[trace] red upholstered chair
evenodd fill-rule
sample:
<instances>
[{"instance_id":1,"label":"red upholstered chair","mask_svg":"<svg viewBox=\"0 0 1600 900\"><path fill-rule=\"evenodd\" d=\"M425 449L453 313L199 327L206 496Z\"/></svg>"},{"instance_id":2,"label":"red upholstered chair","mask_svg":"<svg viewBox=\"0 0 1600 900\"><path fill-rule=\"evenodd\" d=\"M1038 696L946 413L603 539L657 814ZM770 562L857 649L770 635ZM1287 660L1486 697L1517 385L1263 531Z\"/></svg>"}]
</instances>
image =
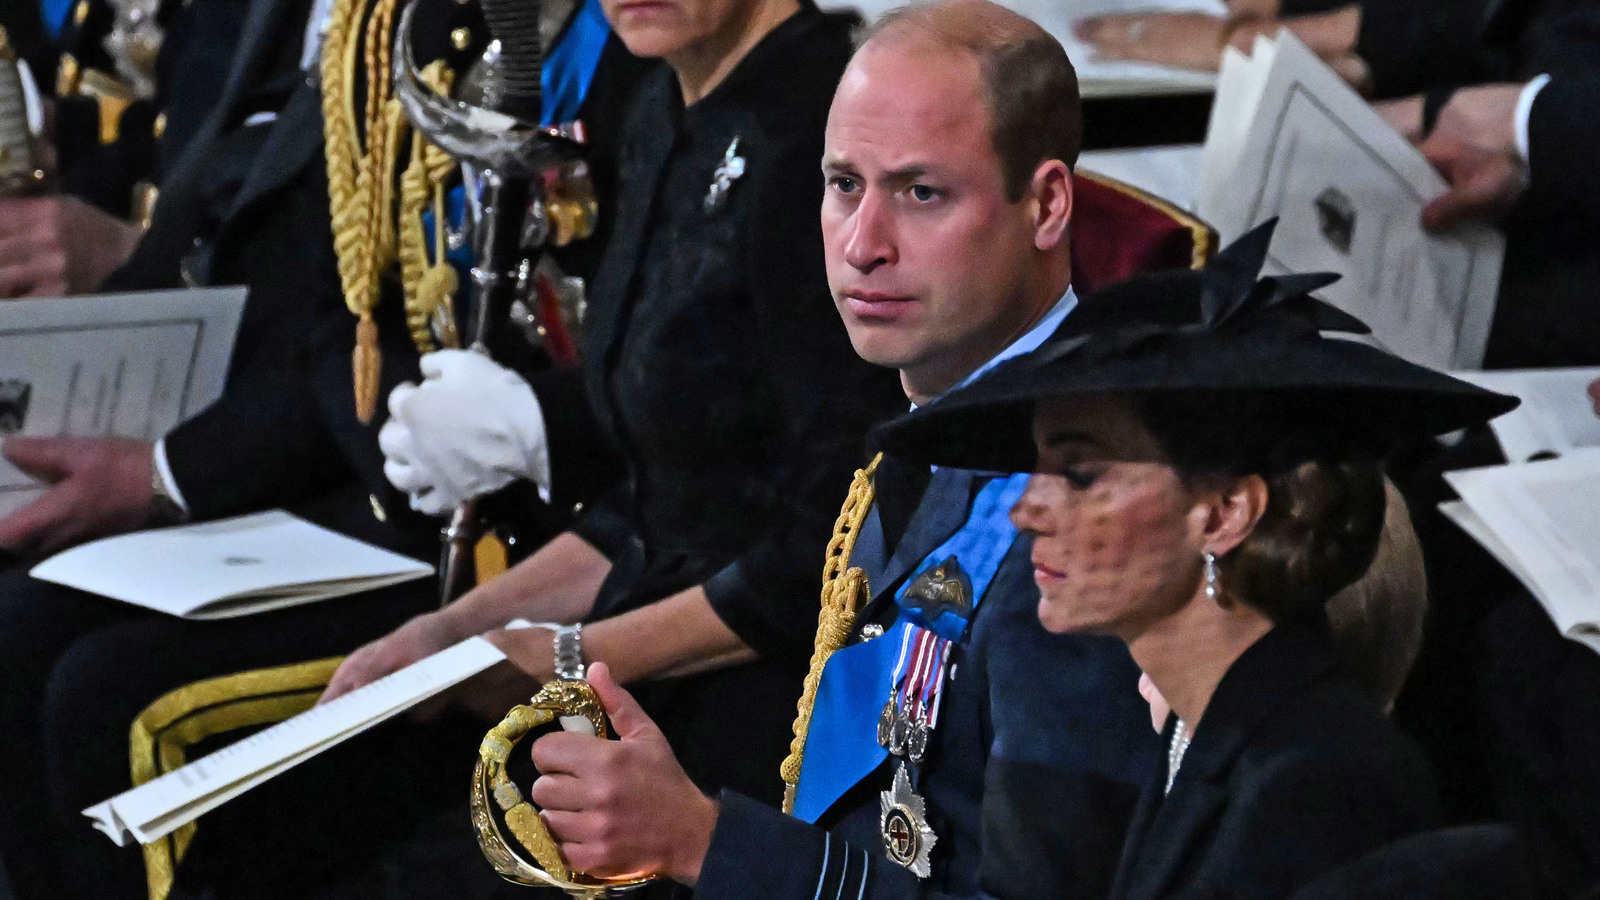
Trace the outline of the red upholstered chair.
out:
<instances>
[{"instance_id":1,"label":"red upholstered chair","mask_svg":"<svg viewBox=\"0 0 1600 900\"><path fill-rule=\"evenodd\" d=\"M1081 170L1074 174L1074 206L1071 230L1074 290L1081 296L1109 283L1143 272L1171 268L1197 268L1203 265L1217 248L1217 233L1201 220L1170 203L1133 186L1096 173Z\"/></svg>"}]
</instances>

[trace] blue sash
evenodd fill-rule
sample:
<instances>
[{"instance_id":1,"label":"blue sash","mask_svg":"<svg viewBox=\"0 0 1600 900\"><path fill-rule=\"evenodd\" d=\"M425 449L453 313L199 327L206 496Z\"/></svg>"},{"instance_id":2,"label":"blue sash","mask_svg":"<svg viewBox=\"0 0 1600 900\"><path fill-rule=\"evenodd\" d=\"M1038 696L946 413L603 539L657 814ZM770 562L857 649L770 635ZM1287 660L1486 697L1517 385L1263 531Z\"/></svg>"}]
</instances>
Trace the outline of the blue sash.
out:
<instances>
[{"instance_id":1,"label":"blue sash","mask_svg":"<svg viewBox=\"0 0 1600 900\"><path fill-rule=\"evenodd\" d=\"M556 45L548 53L542 69L542 123L548 125L566 123L575 119L591 85L601 54L610 32L610 28L601 11L599 0L585 0Z\"/></svg>"},{"instance_id":2,"label":"blue sash","mask_svg":"<svg viewBox=\"0 0 1600 900\"><path fill-rule=\"evenodd\" d=\"M41 21L52 40L58 40L64 28L67 17L73 6L72 0L41 0ZM41 75L52 76L54 73L33 73L37 76Z\"/></svg>"},{"instance_id":3,"label":"blue sash","mask_svg":"<svg viewBox=\"0 0 1600 900\"><path fill-rule=\"evenodd\" d=\"M877 741L878 714L888 699L894 668L905 630L923 626L950 640L961 640L971 620L945 610L932 622L925 622L919 612L903 604L906 591L920 573L955 555L971 582L974 612L1018 534L1007 516L1027 484L1027 474L993 479L979 491L965 524L954 535L925 557L895 596L901 610L893 627L880 637L840 649L829 658L819 683L796 793L794 816L813 823L842 795L878 767L889 754Z\"/></svg>"}]
</instances>

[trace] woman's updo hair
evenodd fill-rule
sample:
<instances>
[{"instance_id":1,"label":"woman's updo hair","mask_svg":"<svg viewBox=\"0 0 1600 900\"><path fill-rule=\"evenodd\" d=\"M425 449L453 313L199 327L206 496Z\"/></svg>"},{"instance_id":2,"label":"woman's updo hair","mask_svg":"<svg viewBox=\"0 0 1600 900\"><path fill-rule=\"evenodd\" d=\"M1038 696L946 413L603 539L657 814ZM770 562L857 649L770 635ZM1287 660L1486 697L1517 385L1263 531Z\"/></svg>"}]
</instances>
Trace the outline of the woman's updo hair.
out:
<instances>
[{"instance_id":1,"label":"woman's updo hair","mask_svg":"<svg viewBox=\"0 0 1600 900\"><path fill-rule=\"evenodd\" d=\"M1314 395L1271 392L1243 395L1196 391L1167 393L1135 398L1131 406L1184 482L1193 486L1220 484L1255 473L1263 478L1268 488L1268 503L1252 534L1219 560L1224 590L1279 622L1322 609L1329 599L1362 576L1374 558L1385 519L1386 497L1381 464L1369 454L1345 446L1339 435L1318 430L1304 407L1316 399Z\"/></svg>"}]
</instances>

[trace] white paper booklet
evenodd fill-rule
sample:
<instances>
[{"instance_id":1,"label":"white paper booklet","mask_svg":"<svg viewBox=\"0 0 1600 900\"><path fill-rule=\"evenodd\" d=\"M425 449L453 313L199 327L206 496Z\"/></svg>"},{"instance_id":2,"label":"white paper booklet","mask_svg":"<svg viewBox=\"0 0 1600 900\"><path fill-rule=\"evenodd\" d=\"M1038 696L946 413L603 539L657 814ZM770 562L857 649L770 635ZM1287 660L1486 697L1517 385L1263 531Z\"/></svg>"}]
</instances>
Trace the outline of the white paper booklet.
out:
<instances>
[{"instance_id":1,"label":"white paper booklet","mask_svg":"<svg viewBox=\"0 0 1600 900\"><path fill-rule=\"evenodd\" d=\"M1504 250L1504 235L1488 225L1468 224L1441 235L1426 233L1421 224L1421 209L1448 187L1424 157L1294 36L1286 31L1274 40L1258 39L1250 58L1233 51L1225 52L1202 167L1197 214L1218 229L1224 244L1274 216L1280 220L1266 264L1269 271L1336 271L1344 277L1318 294L1369 324L1376 342L1404 358L1440 369L1478 368L1487 338Z\"/></svg>"},{"instance_id":2,"label":"white paper booklet","mask_svg":"<svg viewBox=\"0 0 1600 900\"><path fill-rule=\"evenodd\" d=\"M55 555L32 568L34 577L189 619L223 619L307 603L425 577L434 571L429 565L316 526L283 511L270 511L226 520L137 532L88 543Z\"/></svg>"},{"instance_id":3,"label":"white paper booklet","mask_svg":"<svg viewBox=\"0 0 1600 900\"><path fill-rule=\"evenodd\" d=\"M1228 9L1222 0L997 0L1000 4L1029 17L1061 42L1077 72L1081 95L1085 98L1209 92L1216 83L1216 74L1153 64L1097 59L1090 46L1077 40L1072 28L1080 19L1105 14L1162 11L1197 11L1225 17ZM869 23L886 11L906 4L908 0L819 0L819 6L826 10L857 10Z\"/></svg>"},{"instance_id":4,"label":"white paper booklet","mask_svg":"<svg viewBox=\"0 0 1600 900\"><path fill-rule=\"evenodd\" d=\"M476 636L326 704L319 706L83 811L117 845L126 846L131 838L142 843L155 841L222 804L298 764L386 720L502 661L505 655L487 640ZM463 760L463 785L473 761Z\"/></svg>"},{"instance_id":5,"label":"white paper booklet","mask_svg":"<svg viewBox=\"0 0 1600 900\"><path fill-rule=\"evenodd\" d=\"M1445 473L1447 479L1462 500L1441 504L1441 510L1484 546L1523 583L1542 605L1563 634L1600 652L1600 448L1575 450L1557 459Z\"/></svg>"},{"instance_id":6,"label":"white paper booklet","mask_svg":"<svg viewBox=\"0 0 1600 900\"><path fill-rule=\"evenodd\" d=\"M246 296L245 288L221 288L3 301L0 305L0 436L114 436L153 441L216 400L222 391ZM44 491L46 487L0 458L0 517L23 507Z\"/></svg>"},{"instance_id":7,"label":"white paper booklet","mask_svg":"<svg viewBox=\"0 0 1600 900\"><path fill-rule=\"evenodd\" d=\"M1525 462L1535 455L1547 453L1562 454L1577 448L1600 447L1600 420L1587 393L1587 386L1600 377L1600 367L1456 372L1454 376L1488 389L1517 396L1522 400L1522 405L1492 421L1491 426L1508 461Z\"/></svg>"}]
</instances>

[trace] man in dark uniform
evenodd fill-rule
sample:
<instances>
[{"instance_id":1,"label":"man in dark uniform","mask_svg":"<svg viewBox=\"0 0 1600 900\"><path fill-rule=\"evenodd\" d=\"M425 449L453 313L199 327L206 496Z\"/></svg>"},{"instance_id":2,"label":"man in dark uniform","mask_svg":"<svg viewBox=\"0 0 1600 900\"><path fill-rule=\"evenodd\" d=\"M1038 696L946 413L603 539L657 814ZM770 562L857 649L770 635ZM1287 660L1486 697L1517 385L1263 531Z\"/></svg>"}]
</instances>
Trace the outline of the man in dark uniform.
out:
<instances>
[{"instance_id":1,"label":"man in dark uniform","mask_svg":"<svg viewBox=\"0 0 1600 900\"><path fill-rule=\"evenodd\" d=\"M37 504L0 523L0 544L24 553L178 518L210 519L279 507L349 535L420 557L437 552L437 522L411 513L384 481L375 433L382 420L363 425L355 414L350 356L356 322L344 305L331 233L320 89L312 67L321 38L310 0L253 0L240 30L244 36L214 108L167 176L152 224L129 263L107 281L106 289L173 288L188 284L246 284L251 288L223 399L157 444L88 437L8 442L4 451L14 462L49 475L55 485ZM436 586L428 580L323 604L219 623L183 622L38 582L17 566L0 575L0 723L0 845L19 896L145 896L137 849L118 849L87 827L79 810L128 787L128 726L146 705L182 684L242 670L346 653L436 602ZM445 2L424 5L417 24L418 59L442 58L463 72L483 41L458 42L455 31L475 25L476 7ZM416 377L416 355L392 283L376 312L383 341L383 387ZM583 108L604 129L609 106L627 86L616 82L616 66L601 63ZM363 802L339 790L373 791L373 782L333 784L319 796L331 816L342 802ZM365 836L345 840L320 861L359 854ZM278 872L315 861L291 856L275 862Z\"/></svg>"},{"instance_id":2,"label":"man in dark uniform","mask_svg":"<svg viewBox=\"0 0 1600 900\"><path fill-rule=\"evenodd\" d=\"M1156 750L1130 658L1107 640L1050 636L1037 620L1030 547L1005 520L1023 482L946 469L930 473L886 458L858 478L837 531L850 557L829 564L844 571L831 589L801 710L802 755L785 763L785 778L794 778L791 818L731 792L708 799L684 776L658 729L599 664L590 673L622 740L611 744L568 733L545 736L532 749L542 775L530 791L573 868L595 874L652 871L692 885L700 898L955 896L1047 897L1104 896L1139 783ZM984 0L954 0L890 16L856 53L835 97L827 128L822 218L831 287L858 354L897 368L912 402L925 404L1004 359L1036 347L1066 322L1073 307L1067 227L1072 205L1070 170L1080 141L1075 76L1059 44L1032 23ZM839 647L826 636L844 628L850 633Z\"/></svg>"}]
</instances>

